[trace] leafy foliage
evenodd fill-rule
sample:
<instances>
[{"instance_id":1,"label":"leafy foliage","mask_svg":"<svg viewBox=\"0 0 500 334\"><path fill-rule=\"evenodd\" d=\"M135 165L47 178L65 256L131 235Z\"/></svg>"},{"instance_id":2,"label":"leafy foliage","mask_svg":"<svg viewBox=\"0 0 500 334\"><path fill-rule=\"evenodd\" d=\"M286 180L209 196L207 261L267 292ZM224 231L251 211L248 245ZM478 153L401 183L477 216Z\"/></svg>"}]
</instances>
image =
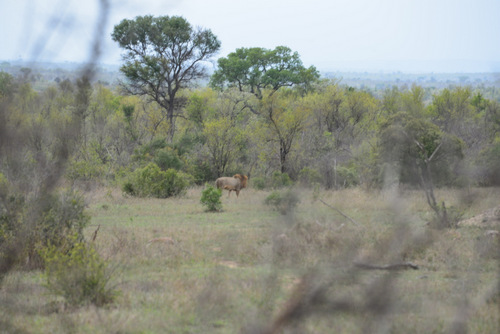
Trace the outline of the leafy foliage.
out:
<instances>
[{"instance_id":1,"label":"leafy foliage","mask_svg":"<svg viewBox=\"0 0 500 334\"><path fill-rule=\"evenodd\" d=\"M451 185L456 180L453 176L454 171L463 157L463 144L457 137L448 135L440 130L437 126L426 120L421 118L417 118L407 113L397 113L386 120L381 126L381 145L382 155L386 162L395 164L399 170L399 178L400 182L413 184L419 184L421 172L424 168L425 160L434 154L431 165L431 171L439 185Z\"/></svg>"},{"instance_id":2,"label":"leafy foliage","mask_svg":"<svg viewBox=\"0 0 500 334\"><path fill-rule=\"evenodd\" d=\"M277 188L289 187L289 186L293 185L293 181L292 181L287 173L282 173L278 171L276 171L272 174L271 181L272 187L276 189Z\"/></svg>"},{"instance_id":3,"label":"leafy foliage","mask_svg":"<svg viewBox=\"0 0 500 334\"><path fill-rule=\"evenodd\" d=\"M493 144L487 148L482 151L479 156L477 164L479 168L479 180L481 185L493 185L497 186L500 185L500 138L497 138Z\"/></svg>"},{"instance_id":4,"label":"leafy foliage","mask_svg":"<svg viewBox=\"0 0 500 334\"><path fill-rule=\"evenodd\" d=\"M167 169L166 171L162 171L159 166L154 163L150 163L146 166L135 170L131 175L129 181L125 182L122 187L122 190L128 194L140 197L149 197L164 198L182 195L193 181L193 177L191 175L172 169Z\"/></svg>"},{"instance_id":5,"label":"leafy foliage","mask_svg":"<svg viewBox=\"0 0 500 334\"><path fill-rule=\"evenodd\" d=\"M124 55L125 63L120 69L130 82L126 87L129 93L147 97L157 103L165 112L170 127L169 136L172 141L174 132L174 110L179 109L177 93L181 88L185 88L192 82L204 77L206 73L201 63L214 55L220 49L220 42L214 34L208 29L194 29L185 18L177 16L164 16L154 17L150 15L136 17L134 20L125 19L113 28L112 38L126 51Z\"/></svg>"},{"instance_id":6,"label":"leafy foliage","mask_svg":"<svg viewBox=\"0 0 500 334\"><path fill-rule=\"evenodd\" d=\"M311 81L306 91L298 84L280 86L275 92L271 81L263 78L280 67L272 62L282 57L284 62L297 60L289 49L269 57L267 49L241 49L229 58L245 65L261 57L271 66L250 67L247 81L240 88L236 82L224 81L222 93L207 87L185 90L179 87L178 96L188 102L176 122L177 136L171 138L164 108L140 97L121 95L110 89L83 79L75 81L65 80L39 90L34 90L29 81L3 74L0 123L11 125L1 128L7 143L12 133L26 134L17 141L22 149L9 150L11 157L3 159L1 169L13 184L13 188L35 191L34 186L43 186L43 182L33 180L46 173L36 170L41 166L55 170L68 166L65 175L76 186L86 186L95 182L120 183L124 173L154 162L163 172L172 169L193 175L196 184L210 182L219 176L243 170L252 174L252 182L256 188L273 188L272 170L288 174L291 182L300 182L305 185L320 184L321 188L336 189L352 186L381 187L390 170L397 171L394 180L402 184L419 185L422 162L439 146L430 164L430 169L436 186L490 185L496 184L498 127L499 105L493 88L450 87L442 90L413 86L371 91L346 86L335 80ZM138 192L130 177L125 188L128 193ZM69 160L68 165L57 162L59 154ZM284 77L299 68L292 66L285 72ZM259 99L255 94L258 86L262 94ZM131 27L138 23L131 19ZM264 80L260 87L257 80ZM212 85L218 78L214 75Z\"/></svg>"},{"instance_id":7,"label":"leafy foliage","mask_svg":"<svg viewBox=\"0 0 500 334\"><path fill-rule=\"evenodd\" d=\"M302 186L312 186L316 184L318 184L322 181L320 173L316 170L308 167L304 167L299 173L299 180Z\"/></svg>"},{"instance_id":8,"label":"leafy foliage","mask_svg":"<svg viewBox=\"0 0 500 334\"><path fill-rule=\"evenodd\" d=\"M158 165L162 170L166 170L170 169L181 170L183 167L183 163L176 152L172 149L168 148L160 149L156 154L155 158L153 159L154 163Z\"/></svg>"},{"instance_id":9,"label":"leafy foliage","mask_svg":"<svg viewBox=\"0 0 500 334\"><path fill-rule=\"evenodd\" d=\"M245 133L240 128L236 126L235 122L228 118L220 118L215 120L207 121L204 127L203 133L206 138L206 146L207 146L211 162L217 177L224 175L231 162L234 160L236 153L244 148L245 140Z\"/></svg>"},{"instance_id":10,"label":"leafy foliage","mask_svg":"<svg viewBox=\"0 0 500 334\"><path fill-rule=\"evenodd\" d=\"M212 212L222 211L222 204L221 199L222 193L222 189L217 189L211 185L207 184L206 184L201 196L200 203L204 205L207 209L207 211Z\"/></svg>"},{"instance_id":11,"label":"leafy foliage","mask_svg":"<svg viewBox=\"0 0 500 334\"><path fill-rule=\"evenodd\" d=\"M218 69L213 75L211 79L211 86L218 88L223 88L228 84L236 87L241 91L247 91L253 94L260 99L263 97L263 91L269 89L272 94L282 87L287 87L297 85L303 85L307 87L312 83L319 78L319 74L315 67L305 68L297 52L293 52L290 48L283 46L279 46L272 50L257 47L251 48L240 48L228 55L227 58L219 58L218 63Z\"/></svg>"},{"instance_id":12,"label":"leafy foliage","mask_svg":"<svg viewBox=\"0 0 500 334\"><path fill-rule=\"evenodd\" d=\"M26 260L25 265L29 268L42 268L45 264L39 255L39 250L49 245L66 249L72 247L73 241L82 241L84 237L83 230L90 220L89 216L84 213L85 205L82 196L73 191L69 190L58 196L54 195L41 199L28 199L24 196L11 190L5 181L0 179L0 207L1 211L0 218L0 244L6 244L19 239L23 240L18 260L21 261L22 255Z\"/></svg>"},{"instance_id":13,"label":"leafy foliage","mask_svg":"<svg viewBox=\"0 0 500 334\"><path fill-rule=\"evenodd\" d=\"M300 199L298 195L293 189L290 188L284 191L278 191L276 190L271 193L264 201L265 204L273 207L283 215L290 213L295 209L300 202Z\"/></svg>"},{"instance_id":14,"label":"leafy foliage","mask_svg":"<svg viewBox=\"0 0 500 334\"><path fill-rule=\"evenodd\" d=\"M55 295L62 296L69 305L78 306L85 304L93 304L97 306L102 306L113 301L117 294L117 290L109 286L112 276L107 264L99 255L91 243L80 242L75 236L73 245L69 250L65 247L61 248L53 245L49 245L40 251L45 263L45 275L47 289Z\"/></svg>"}]
</instances>

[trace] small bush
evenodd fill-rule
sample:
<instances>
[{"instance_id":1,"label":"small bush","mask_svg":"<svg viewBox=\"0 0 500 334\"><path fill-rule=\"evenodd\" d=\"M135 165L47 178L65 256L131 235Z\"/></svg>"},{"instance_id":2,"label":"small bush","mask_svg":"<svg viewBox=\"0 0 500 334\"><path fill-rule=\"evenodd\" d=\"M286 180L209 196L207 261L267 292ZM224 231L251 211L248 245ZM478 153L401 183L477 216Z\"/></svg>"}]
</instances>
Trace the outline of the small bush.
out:
<instances>
[{"instance_id":1,"label":"small bush","mask_svg":"<svg viewBox=\"0 0 500 334\"><path fill-rule=\"evenodd\" d=\"M265 179L261 177L254 177L256 178L252 178L251 183L252 181L252 188L259 190L264 190L266 187L267 183Z\"/></svg>"},{"instance_id":2,"label":"small bush","mask_svg":"<svg viewBox=\"0 0 500 334\"><path fill-rule=\"evenodd\" d=\"M132 183L133 182L127 181L122 185L122 191L127 194L133 196L135 195L134 188Z\"/></svg>"},{"instance_id":3,"label":"small bush","mask_svg":"<svg viewBox=\"0 0 500 334\"><path fill-rule=\"evenodd\" d=\"M135 149L134 153L132 156L132 161L143 162L150 162L152 158L156 155L157 151L162 149L167 146L165 139L161 138L160 139L156 139Z\"/></svg>"},{"instance_id":4,"label":"small bush","mask_svg":"<svg viewBox=\"0 0 500 334\"><path fill-rule=\"evenodd\" d=\"M299 180L302 186L306 186L309 187L315 185L313 184L318 184L322 182L322 179L320 174L317 170L306 167L299 172Z\"/></svg>"},{"instance_id":5,"label":"small bush","mask_svg":"<svg viewBox=\"0 0 500 334\"><path fill-rule=\"evenodd\" d=\"M292 212L300 202L300 200L296 192L290 189L289 189L284 192L274 191L264 200L265 204L273 207L282 214L286 214Z\"/></svg>"},{"instance_id":6,"label":"small bush","mask_svg":"<svg viewBox=\"0 0 500 334\"><path fill-rule=\"evenodd\" d=\"M500 186L500 138L497 138L493 144L489 146L481 152L477 160L479 184L485 186Z\"/></svg>"},{"instance_id":7,"label":"small bush","mask_svg":"<svg viewBox=\"0 0 500 334\"><path fill-rule=\"evenodd\" d=\"M458 208L453 206L446 208L444 202L439 209L440 212L439 217L435 212L429 224L430 226L438 229L451 228L456 228L459 221L463 218L464 214L464 210Z\"/></svg>"},{"instance_id":8,"label":"small bush","mask_svg":"<svg viewBox=\"0 0 500 334\"><path fill-rule=\"evenodd\" d=\"M355 168L349 168L341 166L337 168L337 185L342 188L346 188L354 186L356 186L359 182L358 183L359 178L358 176Z\"/></svg>"},{"instance_id":9,"label":"small bush","mask_svg":"<svg viewBox=\"0 0 500 334\"><path fill-rule=\"evenodd\" d=\"M193 175L196 184L201 185L204 183L214 179L216 175L213 171L212 165L206 161L204 161L201 159L194 159L189 163L189 167L188 169L189 173Z\"/></svg>"},{"instance_id":10,"label":"small bush","mask_svg":"<svg viewBox=\"0 0 500 334\"><path fill-rule=\"evenodd\" d=\"M45 285L48 290L56 295L64 297L65 301L70 305L75 306L86 304L92 304L99 306L112 302L117 294L115 290L109 286L111 276L105 261L101 259L94 247L83 242L77 242L75 238L73 247L69 250L51 245L41 250L40 253L45 263L45 272L44 274L46 281Z\"/></svg>"},{"instance_id":11,"label":"small bush","mask_svg":"<svg viewBox=\"0 0 500 334\"><path fill-rule=\"evenodd\" d=\"M287 173L282 173L278 171L275 171L272 175L272 185L274 189L279 188L288 187L293 185L293 181L292 181Z\"/></svg>"},{"instance_id":12,"label":"small bush","mask_svg":"<svg viewBox=\"0 0 500 334\"><path fill-rule=\"evenodd\" d=\"M90 220L89 216L84 212L85 204L82 196L72 190L69 190L58 195L46 194L37 198L29 198L13 191L4 177L0 173L0 246L14 244L18 250L17 261L26 269L38 269L44 267L44 262L38 253L40 249L50 244L56 247L71 247L75 235L79 241L83 240L83 230Z\"/></svg>"},{"instance_id":13,"label":"small bush","mask_svg":"<svg viewBox=\"0 0 500 334\"><path fill-rule=\"evenodd\" d=\"M193 178L191 175L172 169L162 171L159 166L153 163L151 163L143 168L140 168L134 171L128 180L123 184L122 189L125 193L136 196L143 197L148 197L165 198L184 194L188 186L193 183Z\"/></svg>"},{"instance_id":14,"label":"small bush","mask_svg":"<svg viewBox=\"0 0 500 334\"><path fill-rule=\"evenodd\" d=\"M85 204L83 197L79 194L71 190L69 190L57 196L46 195L46 198L42 199L34 203L26 203L27 208L25 215L28 217L37 217L33 222L29 219L24 221L25 227L30 229L29 237L26 239L25 250L29 268L43 268L45 264L39 253L39 249L51 245L62 248L66 247L66 249L72 247L75 240L79 242L84 240L83 230L90 221L90 217L84 212Z\"/></svg>"},{"instance_id":15,"label":"small bush","mask_svg":"<svg viewBox=\"0 0 500 334\"><path fill-rule=\"evenodd\" d=\"M105 166L100 160L96 154L90 154L90 156L88 159L76 160L71 160L66 171L66 175L69 180L74 181L78 180L82 181L86 181L95 180L102 178L105 173Z\"/></svg>"},{"instance_id":16,"label":"small bush","mask_svg":"<svg viewBox=\"0 0 500 334\"><path fill-rule=\"evenodd\" d=\"M222 191L221 189L217 189L211 185L207 184L206 184L205 188L202 192L202 196L200 201L203 205L207 207L207 211L214 212L223 210L222 209L222 203L221 201Z\"/></svg>"}]
</instances>

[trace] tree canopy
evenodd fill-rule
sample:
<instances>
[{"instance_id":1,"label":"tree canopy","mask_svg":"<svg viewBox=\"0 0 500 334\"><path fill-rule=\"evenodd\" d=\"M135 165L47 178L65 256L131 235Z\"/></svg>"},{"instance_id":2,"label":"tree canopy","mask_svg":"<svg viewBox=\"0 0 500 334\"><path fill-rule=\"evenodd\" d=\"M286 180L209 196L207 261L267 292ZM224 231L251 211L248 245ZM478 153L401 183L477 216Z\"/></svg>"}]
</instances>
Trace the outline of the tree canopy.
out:
<instances>
[{"instance_id":1,"label":"tree canopy","mask_svg":"<svg viewBox=\"0 0 500 334\"><path fill-rule=\"evenodd\" d=\"M126 89L129 93L148 97L160 105L165 112L170 126L170 140L173 136L174 131L175 111L180 109L176 103L176 96L179 90L186 87L191 83L207 75L203 62L208 60L217 53L220 48L220 41L209 29L193 28L187 20L178 16L163 16L155 17L149 15L137 17L133 20L125 19L115 26L111 37L126 51L123 55L125 63L120 69L129 81Z\"/></svg>"},{"instance_id":2,"label":"tree canopy","mask_svg":"<svg viewBox=\"0 0 500 334\"><path fill-rule=\"evenodd\" d=\"M298 53L285 46L279 46L272 50L258 47L248 48L240 48L230 54L225 58L218 58L218 68L212 76L211 81L212 87L221 89L228 86L232 86L236 87L241 91L246 91L254 94L257 98L262 99L264 90L269 89L271 95L282 87L298 85L302 85L307 86L319 78L319 73L313 65L308 68L304 67Z\"/></svg>"}]
</instances>

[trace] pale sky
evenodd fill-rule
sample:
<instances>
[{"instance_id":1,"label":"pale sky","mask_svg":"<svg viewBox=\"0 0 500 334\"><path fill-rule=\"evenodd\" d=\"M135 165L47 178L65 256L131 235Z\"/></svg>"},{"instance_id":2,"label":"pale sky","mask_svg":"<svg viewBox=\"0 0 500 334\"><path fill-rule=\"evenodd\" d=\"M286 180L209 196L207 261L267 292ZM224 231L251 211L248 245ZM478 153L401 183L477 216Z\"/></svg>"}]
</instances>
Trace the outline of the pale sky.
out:
<instances>
[{"instance_id":1,"label":"pale sky","mask_svg":"<svg viewBox=\"0 0 500 334\"><path fill-rule=\"evenodd\" d=\"M298 52L306 66L315 65L320 71L391 71L416 72L500 72L500 0L253 0L249 1L229 0L109 0L111 5L104 38L104 51L100 61L109 64L121 64L121 51L110 36L114 26L125 18L132 19L140 15L180 15L186 18L192 25L210 29L221 41L222 47L218 57L222 57L240 47L262 47L271 49L280 45L285 45ZM21 59L28 60L85 62L89 56L91 43L99 11L98 0L0 0L0 61Z\"/></svg>"}]
</instances>

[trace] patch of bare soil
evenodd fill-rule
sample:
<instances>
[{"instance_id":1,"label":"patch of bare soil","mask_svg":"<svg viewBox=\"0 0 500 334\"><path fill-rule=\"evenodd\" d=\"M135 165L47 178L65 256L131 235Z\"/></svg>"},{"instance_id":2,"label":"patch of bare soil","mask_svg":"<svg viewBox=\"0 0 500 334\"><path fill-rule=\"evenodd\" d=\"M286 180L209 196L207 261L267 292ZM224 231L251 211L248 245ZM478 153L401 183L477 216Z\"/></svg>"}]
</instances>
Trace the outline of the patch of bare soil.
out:
<instances>
[{"instance_id":1,"label":"patch of bare soil","mask_svg":"<svg viewBox=\"0 0 500 334\"><path fill-rule=\"evenodd\" d=\"M237 268L241 266L237 263L233 261L226 261L222 260L224 261L219 261L218 264L229 268Z\"/></svg>"}]
</instances>

